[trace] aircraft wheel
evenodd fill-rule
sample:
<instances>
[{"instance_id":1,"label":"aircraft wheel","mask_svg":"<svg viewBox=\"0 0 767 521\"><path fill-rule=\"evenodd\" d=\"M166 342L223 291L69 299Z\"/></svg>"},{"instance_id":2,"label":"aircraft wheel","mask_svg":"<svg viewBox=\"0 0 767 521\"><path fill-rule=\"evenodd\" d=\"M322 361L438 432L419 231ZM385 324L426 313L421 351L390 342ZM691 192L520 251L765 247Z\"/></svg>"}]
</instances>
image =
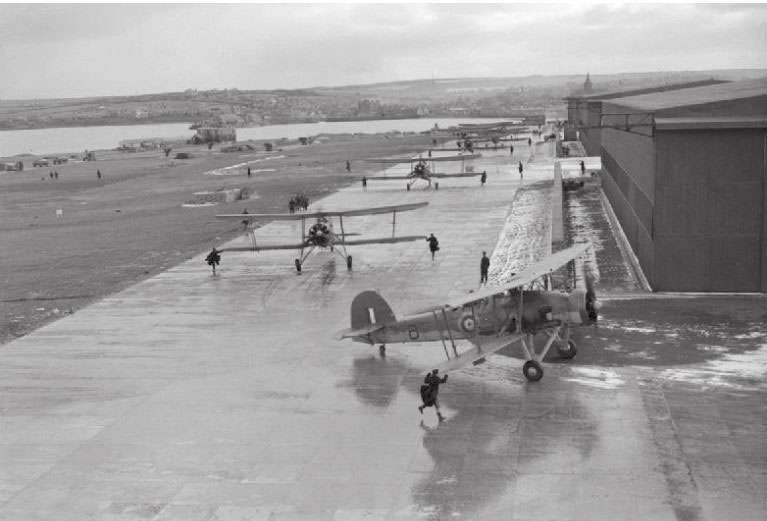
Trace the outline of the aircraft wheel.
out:
<instances>
[{"instance_id":1,"label":"aircraft wheel","mask_svg":"<svg viewBox=\"0 0 767 521\"><path fill-rule=\"evenodd\" d=\"M295 261L295 266L298 273L301 273L302 269L300 259L296 258Z\"/></svg>"},{"instance_id":2,"label":"aircraft wheel","mask_svg":"<svg viewBox=\"0 0 767 521\"><path fill-rule=\"evenodd\" d=\"M577 353L577 349L576 345L572 340L568 340L566 344L558 344L557 349L559 354L561 358L566 359L572 359Z\"/></svg>"},{"instance_id":3,"label":"aircraft wheel","mask_svg":"<svg viewBox=\"0 0 767 521\"><path fill-rule=\"evenodd\" d=\"M350 270L352 269L352 256L350 255L346 257L347 269Z\"/></svg>"},{"instance_id":4,"label":"aircraft wheel","mask_svg":"<svg viewBox=\"0 0 767 521\"><path fill-rule=\"evenodd\" d=\"M379 352L380 356L384 357L386 352L386 348L385 344L381 344L379 347Z\"/></svg>"},{"instance_id":5,"label":"aircraft wheel","mask_svg":"<svg viewBox=\"0 0 767 521\"><path fill-rule=\"evenodd\" d=\"M540 363L534 360L528 360L523 366L523 373L527 380L532 381L536 381L540 380L543 376L543 369Z\"/></svg>"}]
</instances>

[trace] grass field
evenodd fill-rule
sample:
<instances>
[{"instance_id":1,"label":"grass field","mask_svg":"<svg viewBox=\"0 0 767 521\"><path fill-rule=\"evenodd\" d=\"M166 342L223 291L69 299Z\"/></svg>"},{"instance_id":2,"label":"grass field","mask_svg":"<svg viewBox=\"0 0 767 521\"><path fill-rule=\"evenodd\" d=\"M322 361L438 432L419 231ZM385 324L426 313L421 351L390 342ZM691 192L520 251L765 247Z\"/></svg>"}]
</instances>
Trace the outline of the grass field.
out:
<instances>
[{"instance_id":1,"label":"grass field","mask_svg":"<svg viewBox=\"0 0 767 521\"><path fill-rule=\"evenodd\" d=\"M130 153L107 151L98 153L99 161L57 164L58 180L49 179L50 168L30 168L21 172L0 172L0 343L5 343L93 301L168 268L241 233L241 224L214 219L216 214L238 212L285 212L290 195L301 191L314 200L360 178L363 173L379 169L380 165L358 161L362 158L412 153L428 148L431 136L343 136L321 143L303 146L294 143L274 152L228 153L191 146L173 150L171 158L179 151L188 151L194 156L187 160L166 159L162 151ZM195 192L216 190L224 188L247 188L252 195L250 200L205 207L183 207ZM259 159L251 168L268 170L247 177L244 169L233 175L209 175L209 170ZM352 174L345 172L345 160L352 161ZM57 208L63 211L62 217L57 217ZM97 180L97 168L103 175Z\"/></svg>"}]
</instances>

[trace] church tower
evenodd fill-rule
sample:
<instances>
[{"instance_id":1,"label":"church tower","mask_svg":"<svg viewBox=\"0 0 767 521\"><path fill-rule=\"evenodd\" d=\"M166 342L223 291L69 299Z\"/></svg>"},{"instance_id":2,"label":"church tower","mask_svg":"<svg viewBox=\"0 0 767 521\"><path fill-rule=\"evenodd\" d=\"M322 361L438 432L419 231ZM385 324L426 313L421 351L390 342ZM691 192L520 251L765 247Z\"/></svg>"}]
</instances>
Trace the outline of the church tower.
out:
<instances>
[{"instance_id":1,"label":"church tower","mask_svg":"<svg viewBox=\"0 0 767 521\"><path fill-rule=\"evenodd\" d=\"M592 82L591 82L589 73L587 73L586 79L585 79L583 87L583 91L587 94L592 92Z\"/></svg>"}]
</instances>

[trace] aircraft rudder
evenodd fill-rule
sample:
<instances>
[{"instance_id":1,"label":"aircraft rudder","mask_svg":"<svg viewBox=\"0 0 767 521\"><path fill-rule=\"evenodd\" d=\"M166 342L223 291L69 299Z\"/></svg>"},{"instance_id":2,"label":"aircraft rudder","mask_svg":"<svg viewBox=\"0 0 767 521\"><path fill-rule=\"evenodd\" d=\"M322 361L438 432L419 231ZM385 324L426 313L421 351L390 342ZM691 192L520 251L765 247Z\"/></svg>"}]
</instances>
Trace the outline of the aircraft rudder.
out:
<instances>
[{"instance_id":1,"label":"aircraft rudder","mask_svg":"<svg viewBox=\"0 0 767 521\"><path fill-rule=\"evenodd\" d=\"M359 293L353 300L351 306L351 325L352 329L362 329L374 324L384 324L396 321L395 316L391 308L382 296L376 291L369 290Z\"/></svg>"}]
</instances>

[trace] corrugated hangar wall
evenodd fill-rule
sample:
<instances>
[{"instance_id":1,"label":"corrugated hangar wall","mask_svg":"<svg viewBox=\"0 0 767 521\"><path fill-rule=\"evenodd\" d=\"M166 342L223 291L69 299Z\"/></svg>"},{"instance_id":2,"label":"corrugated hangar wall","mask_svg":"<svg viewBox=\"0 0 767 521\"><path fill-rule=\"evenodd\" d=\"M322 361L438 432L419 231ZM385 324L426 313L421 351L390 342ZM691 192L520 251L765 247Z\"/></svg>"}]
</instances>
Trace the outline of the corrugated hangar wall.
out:
<instances>
[{"instance_id":1,"label":"corrugated hangar wall","mask_svg":"<svg viewBox=\"0 0 767 521\"><path fill-rule=\"evenodd\" d=\"M765 145L767 134L764 129L710 129L706 130L670 130L656 132L657 171L653 238L655 243L654 286L660 290L699 291L766 291L765 262Z\"/></svg>"},{"instance_id":2,"label":"corrugated hangar wall","mask_svg":"<svg viewBox=\"0 0 767 521\"><path fill-rule=\"evenodd\" d=\"M654 137L608 128L602 128L603 187L653 289L657 291L767 291L767 130L757 129L657 130Z\"/></svg>"}]
</instances>

